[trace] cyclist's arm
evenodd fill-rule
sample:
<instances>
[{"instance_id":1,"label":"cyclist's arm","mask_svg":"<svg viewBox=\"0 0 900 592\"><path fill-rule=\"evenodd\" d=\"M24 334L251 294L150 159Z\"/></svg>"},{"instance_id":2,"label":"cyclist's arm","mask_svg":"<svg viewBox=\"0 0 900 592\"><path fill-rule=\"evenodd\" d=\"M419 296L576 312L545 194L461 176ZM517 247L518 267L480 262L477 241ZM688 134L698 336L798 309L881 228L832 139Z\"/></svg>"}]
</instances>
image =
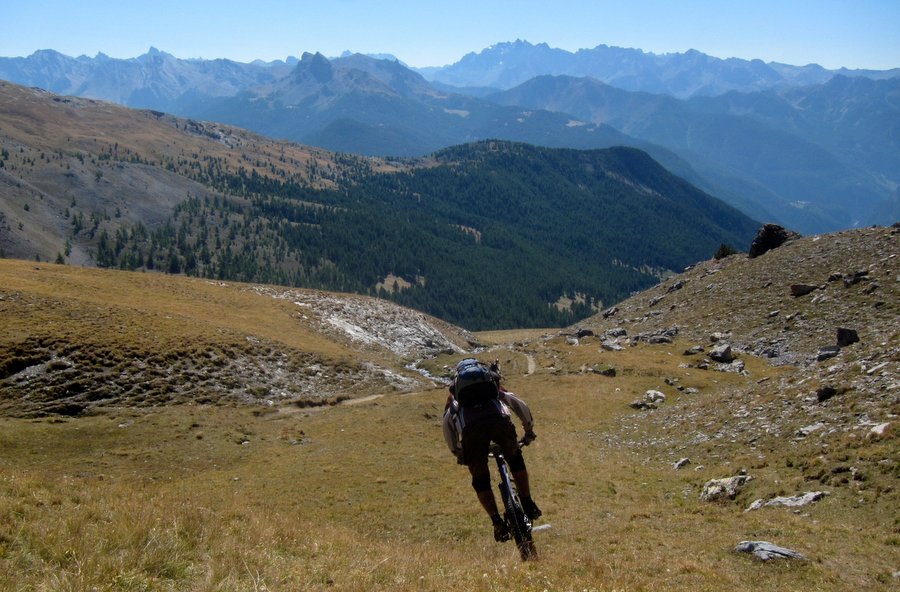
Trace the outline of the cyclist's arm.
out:
<instances>
[{"instance_id":1,"label":"cyclist's arm","mask_svg":"<svg viewBox=\"0 0 900 592\"><path fill-rule=\"evenodd\" d=\"M453 406L449 406L445 412L442 422L442 429L444 438L447 445L450 450L454 455L458 455L461 450L460 435L458 431L458 425L456 421L456 414Z\"/></svg>"},{"instance_id":2,"label":"cyclist's arm","mask_svg":"<svg viewBox=\"0 0 900 592\"><path fill-rule=\"evenodd\" d=\"M501 391L501 397L508 407L512 410L522 423L523 429L526 433L532 432L534 421L530 409L524 401L508 391Z\"/></svg>"}]
</instances>

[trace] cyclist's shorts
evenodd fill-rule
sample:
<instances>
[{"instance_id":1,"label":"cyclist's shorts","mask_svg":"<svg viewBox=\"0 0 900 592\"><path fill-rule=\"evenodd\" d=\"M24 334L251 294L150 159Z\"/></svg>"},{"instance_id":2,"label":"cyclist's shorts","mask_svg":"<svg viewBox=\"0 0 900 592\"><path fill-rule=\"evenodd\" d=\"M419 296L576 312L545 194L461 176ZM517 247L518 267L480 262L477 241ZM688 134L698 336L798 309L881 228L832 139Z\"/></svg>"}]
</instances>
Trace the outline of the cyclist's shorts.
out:
<instances>
[{"instance_id":1,"label":"cyclist's shorts","mask_svg":"<svg viewBox=\"0 0 900 592\"><path fill-rule=\"evenodd\" d=\"M464 428L462 436L462 443L464 454L464 460L472 475L472 486L477 491L482 491L490 488L490 475L488 465L489 446L492 441L498 444L503 450L512 472L517 472L525 468L524 460L518 445L515 427L509 417L499 415L486 417L477 422L469 424Z\"/></svg>"}]
</instances>

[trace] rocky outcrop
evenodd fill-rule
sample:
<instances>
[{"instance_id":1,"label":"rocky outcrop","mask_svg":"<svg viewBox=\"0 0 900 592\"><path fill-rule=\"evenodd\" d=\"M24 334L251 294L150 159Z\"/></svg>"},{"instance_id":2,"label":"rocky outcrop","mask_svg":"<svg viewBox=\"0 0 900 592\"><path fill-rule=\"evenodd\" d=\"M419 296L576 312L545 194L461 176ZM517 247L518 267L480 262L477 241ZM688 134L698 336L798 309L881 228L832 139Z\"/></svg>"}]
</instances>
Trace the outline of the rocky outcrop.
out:
<instances>
[{"instance_id":1,"label":"rocky outcrop","mask_svg":"<svg viewBox=\"0 0 900 592\"><path fill-rule=\"evenodd\" d=\"M758 257L773 249L777 248L789 241L801 238L800 234L786 229L781 226L774 224L765 224L758 232L751 244L748 255L751 258Z\"/></svg>"}]
</instances>

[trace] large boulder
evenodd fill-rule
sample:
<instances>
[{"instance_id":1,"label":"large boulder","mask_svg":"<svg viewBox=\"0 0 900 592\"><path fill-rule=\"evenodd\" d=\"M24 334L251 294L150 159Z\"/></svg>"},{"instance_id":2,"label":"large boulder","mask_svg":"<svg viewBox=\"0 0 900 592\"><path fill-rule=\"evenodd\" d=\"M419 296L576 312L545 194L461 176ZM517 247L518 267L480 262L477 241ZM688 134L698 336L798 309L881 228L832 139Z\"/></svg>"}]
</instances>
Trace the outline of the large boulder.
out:
<instances>
[{"instance_id":1,"label":"large boulder","mask_svg":"<svg viewBox=\"0 0 900 592\"><path fill-rule=\"evenodd\" d=\"M730 345L726 343L722 343L716 347L709 353L709 357L716 362L725 363L730 363L735 359Z\"/></svg>"},{"instance_id":2,"label":"large boulder","mask_svg":"<svg viewBox=\"0 0 900 592\"><path fill-rule=\"evenodd\" d=\"M726 499L734 499L742 488L753 478L745 474L741 474L732 477L710 480L704 486L700 496L700 501L712 502Z\"/></svg>"},{"instance_id":3,"label":"large boulder","mask_svg":"<svg viewBox=\"0 0 900 592\"><path fill-rule=\"evenodd\" d=\"M792 240L795 240L801 237L799 233L786 229L779 225L773 224L765 224L760 229L751 244L748 254L750 258L755 258Z\"/></svg>"},{"instance_id":4,"label":"large boulder","mask_svg":"<svg viewBox=\"0 0 900 592\"><path fill-rule=\"evenodd\" d=\"M839 327L837 330L837 345L842 348L850 345L859 342L858 332L856 330L847 328Z\"/></svg>"}]
</instances>

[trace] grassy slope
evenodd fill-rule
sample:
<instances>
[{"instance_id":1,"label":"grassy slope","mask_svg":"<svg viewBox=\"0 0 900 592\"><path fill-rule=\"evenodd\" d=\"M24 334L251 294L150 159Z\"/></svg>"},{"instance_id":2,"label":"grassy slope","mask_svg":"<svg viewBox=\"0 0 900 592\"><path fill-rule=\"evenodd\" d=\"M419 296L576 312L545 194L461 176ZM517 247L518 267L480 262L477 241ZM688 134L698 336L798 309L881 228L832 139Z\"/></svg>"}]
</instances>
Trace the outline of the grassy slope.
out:
<instances>
[{"instance_id":1,"label":"grassy slope","mask_svg":"<svg viewBox=\"0 0 900 592\"><path fill-rule=\"evenodd\" d=\"M0 393L0 410L7 415L36 416L52 413L74 415L97 406L150 406L189 401L230 403L271 400L319 403L354 396L360 391L390 392L395 388L376 367L398 375L412 375L402 369L402 361L376 348L366 348L362 357L359 344L323 333L315 327L330 311L297 306L292 299L274 298L251 286L145 273L130 273L6 260L0 262L0 378L4 379ZM22 372L32 366L38 371Z\"/></svg>"},{"instance_id":2,"label":"grassy slope","mask_svg":"<svg viewBox=\"0 0 900 592\"><path fill-rule=\"evenodd\" d=\"M893 469L870 474L865 482L830 487L826 500L798 511L771 509L744 514L743 509L756 497L824 488L786 462L798 455L816 456L809 443L754 449L726 439L695 446L669 432L660 412L642 414L627 407L648 388L666 389L673 410L698 406L726 421L734 410L715 403L768 377L771 385L794 372L747 356L748 377L680 367L687 342L604 352L592 337L573 347L562 338L535 339L533 333L493 334L484 339L502 345L481 355L500 358L510 388L526 398L536 414L539 439L526 451L535 493L552 528L536 535L541 561L522 565L510 545L497 545L469 487L466 470L454 464L441 439L439 418L446 394L440 389L391 394L360 402L315 408L211 405L194 402L146 408L124 406L76 419L0 419L0 589L109 590L444 590L450 585L465 590L803 590L890 589L900 559ZM273 347L315 349L320 359L350 355L340 344L302 332L287 338L280 306L241 290L180 278L76 269L23 263L4 262L4 306L13 294L28 295L34 316L21 322L3 314L4 341L47 327L47 333L71 332L80 339L90 338L87 327L114 345L141 344L142 334L127 332L140 318L152 317L158 333L202 346L253 335L269 335ZM737 541L764 539L801 551L811 559L804 563L765 565L731 551ZM735 502L703 504L697 498L705 480L735 474L742 467L756 477ZM88 303L100 312L87 323L59 318L60 311L85 309ZM896 439L873 442L867 453L896 459ZM665 388L665 377L700 391L685 396ZM682 471L672 470L671 460L690 455L694 464ZM120 314L121 342L103 326ZM585 369L609 365L618 369L615 379ZM429 368L438 373L453 357L432 360Z\"/></svg>"},{"instance_id":3,"label":"grassy slope","mask_svg":"<svg viewBox=\"0 0 900 592\"><path fill-rule=\"evenodd\" d=\"M320 188L335 187L331 175L340 176L349 169L347 163L362 163L375 170L396 170L394 166L377 159L340 158L322 149L273 140L223 124L181 119L148 110L135 110L100 101L61 96L0 81L0 147L9 154L0 170L0 246L8 257L53 260L73 231L70 216L83 215L89 228L91 216L104 214L100 226L114 236L117 228L140 222L151 228L161 224L188 195L213 197L222 195L196 179L196 175L215 162L224 170L254 172ZM65 259L74 264L92 264L91 250L96 248L96 238L80 236L71 239L72 252Z\"/></svg>"}]
</instances>

